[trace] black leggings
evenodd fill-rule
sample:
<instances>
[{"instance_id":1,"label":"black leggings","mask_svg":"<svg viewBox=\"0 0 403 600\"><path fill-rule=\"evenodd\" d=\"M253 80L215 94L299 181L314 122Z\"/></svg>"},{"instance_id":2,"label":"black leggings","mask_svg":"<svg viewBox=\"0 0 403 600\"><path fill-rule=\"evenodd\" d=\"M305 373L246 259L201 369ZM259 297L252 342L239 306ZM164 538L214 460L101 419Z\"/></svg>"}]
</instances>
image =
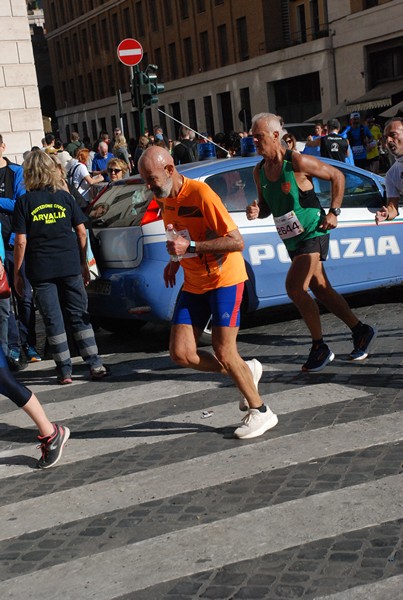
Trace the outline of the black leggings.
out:
<instances>
[{"instance_id":1,"label":"black leggings","mask_svg":"<svg viewBox=\"0 0 403 600\"><path fill-rule=\"evenodd\" d=\"M4 395L13 401L17 406L22 408L30 399L33 393L27 388L17 381L11 372L8 366L7 359L0 345L0 394Z\"/></svg>"}]
</instances>

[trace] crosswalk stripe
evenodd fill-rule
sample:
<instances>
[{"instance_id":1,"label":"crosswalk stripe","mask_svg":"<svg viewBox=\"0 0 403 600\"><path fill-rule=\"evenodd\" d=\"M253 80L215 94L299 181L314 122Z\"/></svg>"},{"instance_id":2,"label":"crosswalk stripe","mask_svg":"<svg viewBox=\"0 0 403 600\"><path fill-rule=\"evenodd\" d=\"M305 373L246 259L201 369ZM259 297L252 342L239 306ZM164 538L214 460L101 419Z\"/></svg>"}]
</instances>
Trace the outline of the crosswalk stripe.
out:
<instances>
[{"instance_id":1,"label":"crosswalk stripe","mask_svg":"<svg viewBox=\"0 0 403 600\"><path fill-rule=\"evenodd\" d=\"M397 575L387 579L372 583L355 587L345 591L325 596L317 597L313 600L397 600L402 600L403 580L403 575Z\"/></svg>"},{"instance_id":2,"label":"crosswalk stripe","mask_svg":"<svg viewBox=\"0 0 403 600\"><path fill-rule=\"evenodd\" d=\"M125 428L126 435L113 437L113 452L123 451L143 444L155 444L162 441L172 440L211 428L212 431L236 423L241 416L234 401L213 408L211 418L203 419L201 409L170 416L143 423L128 424ZM275 412L280 415L318 406L322 406L367 396L367 393L350 387L333 384L317 384L319 385L293 389L263 397ZM102 394L102 399L98 396L45 406L51 419L63 420L56 416L59 410L64 416L68 413L70 418L89 414L93 414L89 405L93 404L94 412L111 411L110 393ZM98 438L93 437L75 442L74 437L69 442L69 449L63 456L63 462L66 464L94 457L106 453L105 439L100 429ZM0 468L0 480L5 478L32 471L29 465L21 465L7 464L7 458L15 456L16 451L14 447L0 453L3 464ZM130 388L130 396L133 390L134 399L125 399L123 394L119 401L120 409L140 404L143 397L135 388ZM27 417L20 411L15 411L4 416L16 426L20 426ZM36 456L34 448L30 446L18 446L18 453L30 456ZM180 430L175 432L175 428Z\"/></svg>"},{"instance_id":3,"label":"crosswalk stripe","mask_svg":"<svg viewBox=\"0 0 403 600\"><path fill-rule=\"evenodd\" d=\"M222 388L226 380L215 381L209 380L195 381L184 378L182 380L174 379L137 384L128 387L106 392L102 394L94 394L87 396L78 396L72 400L63 401L58 403L42 403L50 419L61 421L65 419L73 418L115 410L119 410L142 405L189 394L195 394L201 391ZM27 424L27 418L21 410L16 410L3 415L8 424L19 427Z\"/></svg>"},{"instance_id":4,"label":"crosswalk stripe","mask_svg":"<svg viewBox=\"0 0 403 600\"><path fill-rule=\"evenodd\" d=\"M180 378L185 382L195 378L195 374L191 375L189 371L175 366L169 357L169 353L162 353L150 359L142 360L142 367L133 366L127 362L110 364L113 378L123 375L131 378L134 384L143 373L151 373L153 377L158 375L167 383L164 377L170 377L174 374L180 374ZM36 394L43 392L54 392L61 389L56 380L55 365L52 360L29 364L29 369L21 372L20 380ZM73 382L68 389L72 389L89 383L88 373L84 371L83 375L76 375L75 366L85 367L81 357L73 357L72 361L73 365ZM210 373L198 372L197 379L210 381L212 387L221 384L221 386L226 384L226 380L223 376ZM262 369L267 372L277 372L284 369L288 371L296 367L292 365L271 365L265 364ZM108 364L108 357L114 355L102 355L103 361ZM45 383L38 381L38 372L42 375ZM172 381L174 386L178 384L178 378ZM220 379L217 383L213 382L214 378ZM228 379L228 386L232 384ZM158 387L154 390L158 393ZM133 361L136 366L137 361ZM153 382L147 382L148 385Z\"/></svg>"},{"instance_id":5,"label":"crosswalk stripe","mask_svg":"<svg viewBox=\"0 0 403 600\"><path fill-rule=\"evenodd\" d=\"M179 573L184 577L244 560L253 559L312 541L323 539L370 526L374 523L382 523L401 518L403 514L402 480L401 476L390 476L379 480L307 497L239 514L234 517L173 532L107 551L101 552L10 579L0 583L0 597L18 600L22 597L26 600L54 600L56 589L63 590L63 599L68 600L87 600L91 599L106 600L175 579Z\"/></svg>"},{"instance_id":6,"label":"crosswalk stripe","mask_svg":"<svg viewBox=\"0 0 403 600\"><path fill-rule=\"evenodd\" d=\"M52 527L75 520L92 517L99 513L122 509L134 505L206 488L235 480L245 473L250 476L304 462L316 460L342 452L354 451L368 446L368 439L371 446L394 442L403 439L401 424L402 413L394 413L310 431L306 431L231 449L165 466L147 470L47 495L38 503L36 498L27 500L0 508L0 540ZM71 511L65 512L65 506L69 506Z\"/></svg>"},{"instance_id":7,"label":"crosswalk stripe","mask_svg":"<svg viewBox=\"0 0 403 600\"><path fill-rule=\"evenodd\" d=\"M60 421L71 418L146 404L208 390L214 390L233 386L230 379L217 374L198 372L196 376L183 369L177 371L177 377L172 377L173 370L169 370L169 376L166 372L144 369L133 371L133 377L146 373L152 373L152 377L158 377L159 381L138 382L134 380L131 386L118 389L102 394L94 394L56 403L48 403L42 402L50 419ZM6 413L7 423L14 426L23 427L27 424L27 419L20 409ZM36 385L27 385L33 391L37 393ZM80 380L77 384L89 383ZM265 371L272 371L272 368L265 368ZM60 390L60 385L54 388ZM127 376L127 367L124 372ZM45 389L49 391L49 386Z\"/></svg>"}]
</instances>

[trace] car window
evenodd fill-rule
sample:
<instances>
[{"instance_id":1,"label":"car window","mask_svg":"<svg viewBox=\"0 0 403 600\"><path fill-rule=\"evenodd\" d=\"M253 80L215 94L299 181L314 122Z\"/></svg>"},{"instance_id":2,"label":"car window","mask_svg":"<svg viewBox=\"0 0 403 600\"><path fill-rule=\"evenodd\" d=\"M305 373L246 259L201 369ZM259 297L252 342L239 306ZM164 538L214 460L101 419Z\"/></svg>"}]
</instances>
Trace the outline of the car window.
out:
<instances>
[{"instance_id":1,"label":"car window","mask_svg":"<svg viewBox=\"0 0 403 600\"><path fill-rule=\"evenodd\" d=\"M350 171L346 169L340 169L343 173L345 177L345 190L342 204L343 208L358 208L360 207L375 208L381 207L383 203L383 198L374 180L359 173ZM313 185L321 204L325 208L330 207L331 197L330 191L331 185L329 181L313 178Z\"/></svg>"},{"instance_id":2,"label":"car window","mask_svg":"<svg viewBox=\"0 0 403 600\"><path fill-rule=\"evenodd\" d=\"M140 183L128 184L116 185L106 190L97 200L94 204L89 214L92 224L96 227L126 227L135 225L139 225L143 215L149 203L153 196L152 192L146 188L144 184Z\"/></svg>"},{"instance_id":3,"label":"car window","mask_svg":"<svg viewBox=\"0 0 403 600\"><path fill-rule=\"evenodd\" d=\"M228 211L235 212L244 212L247 205L257 198L256 188L253 177L253 165L242 169L224 171L219 174L215 174L205 179L205 181L217 194L221 199Z\"/></svg>"},{"instance_id":4,"label":"car window","mask_svg":"<svg viewBox=\"0 0 403 600\"><path fill-rule=\"evenodd\" d=\"M314 135L314 131L315 123L309 123L307 124L285 124L284 129L289 133L295 136L296 140L305 142L310 135Z\"/></svg>"}]
</instances>

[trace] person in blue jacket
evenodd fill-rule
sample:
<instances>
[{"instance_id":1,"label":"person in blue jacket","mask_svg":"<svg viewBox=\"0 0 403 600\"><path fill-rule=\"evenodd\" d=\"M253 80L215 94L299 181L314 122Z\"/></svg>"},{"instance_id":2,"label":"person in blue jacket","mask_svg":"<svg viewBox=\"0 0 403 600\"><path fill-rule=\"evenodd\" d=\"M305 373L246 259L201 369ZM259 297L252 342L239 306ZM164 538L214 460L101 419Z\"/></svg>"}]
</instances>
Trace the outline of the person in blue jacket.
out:
<instances>
[{"instance_id":1,"label":"person in blue jacket","mask_svg":"<svg viewBox=\"0 0 403 600\"><path fill-rule=\"evenodd\" d=\"M367 151L373 146L374 139L368 127L360 123L360 112L352 112L350 115L350 124L340 135L348 139L352 152L355 165L364 169L368 169Z\"/></svg>"},{"instance_id":2,"label":"person in blue jacket","mask_svg":"<svg viewBox=\"0 0 403 600\"><path fill-rule=\"evenodd\" d=\"M5 350L9 365L12 370L22 369L20 345L23 349L28 362L36 362L42 360L36 350L35 311L33 302L32 289L25 275L25 271L23 268L23 275L25 283L25 289L23 297L15 296L18 310L18 325L14 314L10 309L10 303L8 303L8 336L2 335L2 341ZM14 292L14 283L13 279L14 265L13 253L15 236L12 230L12 220L15 204L18 198L25 193L23 178L23 168L19 165L13 163L3 156L6 148L2 135L0 133L0 219L2 239L5 247L5 257L4 264L9 279L10 287ZM4 305L2 312L6 309Z\"/></svg>"}]
</instances>

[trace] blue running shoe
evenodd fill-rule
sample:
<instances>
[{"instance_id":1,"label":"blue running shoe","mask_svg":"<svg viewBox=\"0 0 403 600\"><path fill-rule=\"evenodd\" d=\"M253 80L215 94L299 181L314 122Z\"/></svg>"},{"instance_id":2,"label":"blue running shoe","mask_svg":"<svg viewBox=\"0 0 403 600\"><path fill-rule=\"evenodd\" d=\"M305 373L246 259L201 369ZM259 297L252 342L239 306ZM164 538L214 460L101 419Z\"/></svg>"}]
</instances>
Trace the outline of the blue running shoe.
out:
<instances>
[{"instance_id":1,"label":"blue running shoe","mask_svg":"<svg viewBox=\"0 0 403 600\"><path fill-rule=\"evenodd\" d=\"M27 362L31 363L38 362L42 360L35 347L28 345L24 345L23 348L27 361Z\"/></svg>"},{"instance_id":2,"label":"blue running shoe","mask_svg":"<svg viewBox=\"0 0 403 600\"><path fill-rule=\"evenodd\" d=\"M353 334L353 340L354 348L350 355L350 360L355 361L360 361L365 359L368 355L371 347L377 336L378 332L377 328L369 326L370 325L363 324L359 331L355 334Z\"/></svg>"},{"instance_id":3,"label":"blue running shoe","mask_svg":"<svg viewBox=\"0 0 403 600\"><path fill-rule=\"evenodd\" d=\"M307 361L302 367L301 370L305 372L318 372L325 368L327 364L334 360L335 356L333 352L329 348L326 344L323 343L316 348L312 347Z\"/></svg>"}]
</instances>

